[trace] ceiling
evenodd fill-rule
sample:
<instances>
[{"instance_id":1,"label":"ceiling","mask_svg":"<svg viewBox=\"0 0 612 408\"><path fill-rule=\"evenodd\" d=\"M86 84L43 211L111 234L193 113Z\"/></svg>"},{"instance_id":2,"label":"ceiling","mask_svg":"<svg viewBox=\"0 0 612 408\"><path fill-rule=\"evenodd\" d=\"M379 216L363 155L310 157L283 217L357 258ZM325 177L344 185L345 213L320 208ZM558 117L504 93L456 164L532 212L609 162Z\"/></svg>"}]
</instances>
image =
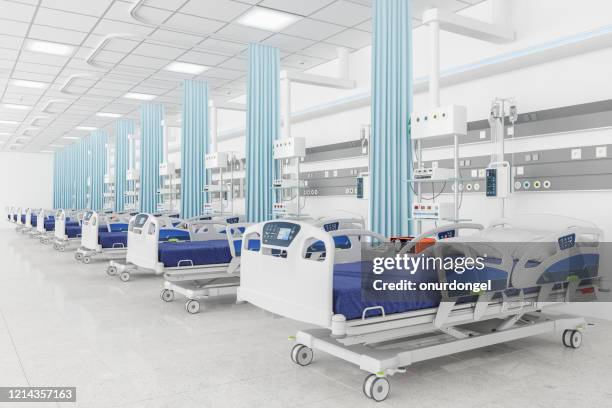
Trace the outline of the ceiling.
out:
<instances>
[{"instance_id":1,"label":"ceiling","mask_svg":"<svg viewBox=\"0 0 612 408\"><path fill-rule=\"evenodd\" d=\"M111 127L116 119L96 116L96 112L108 112L137 119L141 101L123 98L126 93L135 92L156 95L155 101L164 104L167 114L172 115L180 111L182 79L194 78L208 80L212 98L219 101L230 100L245 93L248 42L259 42L280 48L282 68L305 70L334 59L338 45L355 51L371 43L371 0L139 0L139 7L130 13L134 2L121 0L0 0L0 151L48 152L75 141L64 137L74 138L86 136L91 131L75 129L79 126L100 128ZM301 19L279 32L266 31L238 24L235 20L255 6L271 8L298 15ZM413 0L413 16L420 16L425 9L434 6L453 11L459 11L483 0ZM67 57L29 51L25 46L28 39L40 40L71 45L76 50ZM201 75L189 75L170 72L162 69L175 60L211 67ZM38 81L46 84L43 90L14 86L14 80ZM88 63L88 58L108 34L130 34L109 40ZM25 105L28 109L20 110L6 108L4 104ZM14 121L18 124L6 124L1 121Z\"/></svg>"}]
</instances>

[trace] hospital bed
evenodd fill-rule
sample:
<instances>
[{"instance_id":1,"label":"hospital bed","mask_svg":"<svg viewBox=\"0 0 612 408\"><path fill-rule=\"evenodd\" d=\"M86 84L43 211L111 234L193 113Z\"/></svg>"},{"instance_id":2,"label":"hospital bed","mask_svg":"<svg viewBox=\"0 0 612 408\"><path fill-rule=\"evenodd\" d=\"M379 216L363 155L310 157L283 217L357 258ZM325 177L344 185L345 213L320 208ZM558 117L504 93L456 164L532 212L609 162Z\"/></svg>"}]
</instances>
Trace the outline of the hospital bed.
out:
<instances>
[{"instance_id":1,"label":"hospital bed","mask_svg":"<svg viewBox=\"0 0 612 408\"><path fill-rule=\"evenodd\" d=\"M81 224L83 213L76 211L67 211L62 209L57 212L55 217L54 236L53 245L54 249L61 252L65 251L68 247L80 242L82 233L82 228Z\"/></svg>"},{"instance_id":2,"label":"hospital bed","mask_svg":"<svg viewBox=\"0 0 612 408\"><path fill-rule=\"evenodd\" d=\"M19 232L25 227L25 223L26 219L25 218L25 214L24 210L20 207L19 206L15 215L14 214L14 219L16 226L15 231Z\"/></svg>"},{"instance_id":3,"label":"hospital bed","mask_svg":"<svg viewBox=\"0 0 612 408\"><path fill-rule=\"evenodd\" d=\"M351 236L351 246L370 242L371 251L377 252L377 244L385 248L386 237L364 230L326 232L302 222L281 220L258 224L247 229L243 237L244 242L256 236L262 237L260 250L243 250L241 280L237 297L270 312L321 327L297 332L291 358L297 365L306 366L312 362L314 349L320 350L354 364L368 373L362 389L366 397L379 401L386 399L391 388L387 376L406 371L406 367L417 362L549 332L560 332L564 346L579 348L586 323L583 317L544 314L542 310L565 302L595 299L599 280L599 254L603 233L594 225L584 221L552 215L526 215L498 220L486 228L480 224L459 223L433 229L415 238L400 250L399 254L410 254L426 237L437 241L423 252L435 256L454 254L481 254L485 268L477 274L443 270L418 271L414 276L430 282L490 281L491 289L480 294L445 291L404 292L401 299L371 301L362 294L362 271L372 271L371 266L355 250L337 248L333 251L335 235ZM326 255L315 257L306 250L318 242Z\"/></svg>"},{"instance_id":4,"label":"hospital bed","mask_svg":"<svg viewBox=\"0 0 612 408\"><path fill-rule=\"evenodd\" d=\"M247 245L251 248L258 248L260 242L259 238L249 240L247 244L240 241L247 224L240 223L238 218L228 218L224 220L217 219L193 225L193 234L200 240L198 243L184 244L193 246L185 252L191 255L181 255L183 266L171 269L164 273L164 287L160 296L163 301L170 302L174 300L176 293L180 293L187 299L185 303L185 310L190 313L197 313L200 309L200 300L224 293L233 293L240 282L240 261L243 245ZM349 228L364 227L364 220L352 218L326 218L307 221L314 225L327 231L334 231ZM347 237L337 237L336 245L344 245ZM192 257L196 247L198 259L194 262ZM180 245L175 249L180 251Z\"/></svg>"},{"instance_id":5,"label":"hospital bed","mask_svg":"<svg viewBox=\"0 0 612 408\"><path fill-rule=\"evenodd\" d=\"M14 219L16 212L15 207L13 206L11 207L6 207L7 216L7 220L9 223L13 223L15 222Z\"/></svg>"},{"instance_id":6,"label":"hospital bed","mask_svg":"<svg viewBox=\"0 0 612 408\"><path fill-rule=\"evenodd\" d=\"M44 213L41 217L42 219L44 215L44 221L41 223L37 223L37 229L39 232L38 238L40 242L44 245L48 245L54 240L55 236L55 228L56 220L61 214L62 210L55 210L54 212L50 211Z\"/></svg>"},{"instance_id":7,"label":"hospital bed","mask_svg":"<svg viewBox=\"0 0 612 408\"><path fill-rule=\"evenodd\" d=\"M130 214L124 214L100 213L93 211L86 211L83 217L81 240L81 245L75 253L75 259L86 264L90 263L93 257L102 255L106 258L125 258L127 251L127 232L129 224Z\"/></svg>"},{"instance_id":8,"label":"hospital bed","mask_svg":"<svg viewBox=\"0 0 612 408\"><path fill-rule=\"evenodd\" d=\"M107 269L107 274L111 276L118 275L122 281L126 282L130 280L131 273L137 270L153 272L157 274L163 273L163 269L157 268L158 250L159 242L170 242L187 241L191 240L190 231L186 228L177 228L182 222L180 219L165 215L156 216L151 214L140 213L133 217L129 222L127 236L127 250L124 264L115 261L111 261Z\"/></svg>"}]
</instances>

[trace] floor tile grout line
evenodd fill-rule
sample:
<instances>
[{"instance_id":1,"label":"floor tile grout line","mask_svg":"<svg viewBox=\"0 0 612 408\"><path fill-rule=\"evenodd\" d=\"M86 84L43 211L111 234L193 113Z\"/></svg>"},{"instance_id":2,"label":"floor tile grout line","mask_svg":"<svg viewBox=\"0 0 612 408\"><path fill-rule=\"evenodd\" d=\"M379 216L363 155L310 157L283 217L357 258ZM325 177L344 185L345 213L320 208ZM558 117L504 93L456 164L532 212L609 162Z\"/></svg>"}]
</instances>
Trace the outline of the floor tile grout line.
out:
<instances>
[{"instance_id":1,"label":"floor tile grout line","mask_svg":"<svg viewBox=\"0 0 612 408\"><path fill-rule=\"evenodd\" d=\"M28 386L31 386L31 384L26 373L20 356L18 351L13 337L11 332L7 321L2 310L0 308L0 316L1 316L5 326L7 330L7 333L11 341L15 354L16 355L19 362L20 367Z\"/></svg>"}]
</instances>

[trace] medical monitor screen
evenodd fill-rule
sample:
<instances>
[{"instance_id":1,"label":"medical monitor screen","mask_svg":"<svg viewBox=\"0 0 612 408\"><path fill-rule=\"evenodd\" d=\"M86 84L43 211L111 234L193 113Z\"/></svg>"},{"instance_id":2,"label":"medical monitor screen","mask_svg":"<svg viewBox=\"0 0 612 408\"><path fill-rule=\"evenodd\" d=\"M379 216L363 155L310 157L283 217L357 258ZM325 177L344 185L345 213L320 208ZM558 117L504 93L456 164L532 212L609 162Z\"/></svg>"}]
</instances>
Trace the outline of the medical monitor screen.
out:
<instances>
[{"instance_id":1,"label":"medical monitor screen","mask_svg":"<svg viewBox=\"0 0 612 408\"><path fill-rule=\"evenodd\" d=\"M291 233L291 228L280 228L277 235L277 239L280 240L285 241L289 240Z\"/></svg>"},{"instance_id":2,"label":"medical monitor screen","mask_svg":"<svg viewBox=\"0 0 612 408\"><path fill-rule=\"evenodd\" d=\"M146 222L148 218L148 216L144 214L139 214L141 215L136 216L134 224L135 229L136 228L142 228Z\"/></svg>"}]
</instances>

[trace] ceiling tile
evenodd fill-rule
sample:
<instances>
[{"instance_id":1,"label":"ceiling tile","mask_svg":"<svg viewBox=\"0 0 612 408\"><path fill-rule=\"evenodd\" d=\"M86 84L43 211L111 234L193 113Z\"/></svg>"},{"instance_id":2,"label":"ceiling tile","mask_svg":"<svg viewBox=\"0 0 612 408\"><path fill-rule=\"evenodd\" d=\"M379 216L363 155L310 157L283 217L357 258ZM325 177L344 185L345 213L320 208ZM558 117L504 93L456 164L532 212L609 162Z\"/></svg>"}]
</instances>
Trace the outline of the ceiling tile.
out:
<instances>
[{"instance_id":1,"label":"ceiling tile","mask_svg":"<svg viewBox=\"0 0 612 408\"><path fill-rule=\"evenodd\" d=\"M4 48L13 49L20 49L22 45L23 39L23 38L16 37L7 35L0 35L0 47Z\"/></svg>"},{"instance_id":2,"label":"ceiling tile","mask_svg":"<svg viewBox=\"0 0 612 408\"><path fill-rule=\"evenodd\" d=\"M304 38L315 40L321 40L338 33L345 29L345 27L320 21L304 18L282 31L282 33Z\"/></svg>"},{"instance_id":3,"label":"ceiling tile","mask_svg":"<svg viewBox=\"0 0 612 408\"><path fill-rule=\"evenodd\" d=\"M21 79L26 80L43 82L50 83L55 80L55 75L47 74L36 72L14 71L12 77L12 78L17 79Z\"/></svg>"},{"instance_id":4,"label":"ceiling tile","mask_svg":"<svg viewBox=\"0 0 612 408\"><path fill-rule=\"evenodd\" d=\"M185 0L147 0L146 3L147 6L174 11L176 10L187 1Z\"/></svg>"},{"instance_id":5,"label":"ceiling tile","mask_svg":"<svg viewBox=\"0 0 612 408\"><path fill-rule=\"evenodd\" d=\"M191 32L189 33L209 34L218 30L226 24L224 23L204 18L177 13L168 19L164 25L169 28L175 28L182 31L183 30Z\"/></svg>"},{"instance_id":6,"label":"ceiling tile","mask_svg":"<svg viewBox=\"0 0 612 408\"><path fill-rule=\"evenodd\" d=\"M193 15L228 22L233 20L251 7L251 6L241 3L229 0L201 1L203 0L190 0L187 4L180 9L180 13Z\"/></svg>"},{"instance_id":7,"label":"ceiling tile","mask_svg":"<svg viewBox=\"0 0 612 408\"><path fill-rule=\"evenodd\" d=\"M69 57L56 56L52 55L31 52L29 51L22 51L21 53L20 62L24 62L34 64L49 65L63 67L69 59ZM34 70L33 72L39 72Z\"/></svg>"},{"instance_id":8,"label":"ceiling tile","mask_svg":"<svg viewBox=\"0 0 612 408\"><path fill-rule=\"evenodd\" d=\"M368 32L352 29L348 29L340 33L327 39L326 38L326 42L356 49L359 49L371 44L371 40L372 34Z\"/></svg>"},{"instance_id":9,"label":"ceiling tile","mask_svg":"<svg viewBox=\"0 0 612 408\"><path fill-rule=\"evenodd\" d=\"M234 55L239 53L247 49L247 45L243 43L239 43L208 38L202 42L198 45L198 49L210 50L221 54L228 55Z\"/></svg>"},{"instance_id":10,"label":"ceiling tile","mask_svg":"<svg viewBox=\"0 0 612 408\"><path fill-rule=\"evenodd\" d=\"M42 0L42 6L66 11L85 14L95 16L101 16L111 3L114 0L97 0L93 1L75 0Z\"/></svg>"},{"instance_id":11,"label":"ceiling tile","mask_svg":"<svg viewBox=\"0 0 612 408\"><path fill-rule=\"evenodd\" d=\"M110 8L104 16L106 19L131 23L139 22L130 15L130 10L133 5L129 2L116 1ZM170 16L172 12L167 10L145 6L141 6L138 10L137 14L139 18L152 24L160 24ZM148 0L145 4L149 4Z\"/></svg>"},{"instance_id":12,"label":"ceiling tile","mask_svg":"<svg viewBox=\"0 0 612 408\"><path fill-rule=\"evenodd\" d=\"M40 7L33 22L36 24L44 25L54 27L60 26L64 29L75 30L85 32L89 32L98 20L98 18L94 17L46 8Z\"/></svg>"},{"instance_id":13,"label":"ceiling tile","mask_svg":"<svg viewBox=\"0 0 612 408\"><path fill-rule=\"evenodd\" d=\"M306 1L302 0L264 0L260 5L267 7L284 11L304 16L307 16L328 5L335 0L310 0Z\"/></svg>"},{"instance_id":14,"label":"ceiling tile","mask_svg":"<svg viewBox=\"0 0 612 408\"><path fill-rule=\"evenodd\" d=\"M0 0L0 7L2 18L10 20L14 20L29 23L33 16L36 9L34 6L25 4Z\"/></svg>"},{"instance_id":15,"label":"ceiling tile","mask_svg":"<svg viewBox=\"0 0 612 408\"><path fill-rule=\"evenodd\" d=\"M186 53L178 58L179 61L187 62L209 66L214 66L228 59L228 57L215 54L206 53L191 51Z\"/></svg>"},{"instance_id":16,"label":"ceiling tile","mask_svg":"<svg viewBox=\"0 0 612 408\"><path fill-rule=\"evenodd\" d=\"M207 78L214 78L230 80L234 80L241 77L246 74L243 72L234 70L217 68L213 68L200 75Z\"/></svg>"},{"instance_id":17,"label":"ceiling tile","mask_svg":"<svg viewBox=\"0 0 612 408\"><path fill-rule=\"evenodd\" d=\"M283 34L276 34L262 42L268 45L273 46L286 51L297 51L310 46L314 44L314 41L291 36Z\"/></svg>"},{"instance_id":18,"label":"ceiling tile","mask_svg":"<svg viewBox=\"0 0 612 408\"><path fill-rule=\"evenodd\" d=\"M5 34L13 36L22 37L26 35L29 25L28 23L8 20L0 19L0 34Z\"/></svg>"},{"instance_id":19,"label":"ceiling tile","mask_svg":"<svg viewBox=\"0 0 612 408\"><path fill-rule=\"evenodd\" d=\"M152 57L162 57L166 59L174 59L181 55L185 53L185 49L181 48L164 46L160 45L147 43L143 43L136 48L132 53L135 54Z\"/></svg>"},{"instance_id":20,"label":"ceiling tile","mask_svg":"<svg viewBox=\"0 0 612 408\"><path fill-rule=\"evenodd\" d=\"M272 35L273 33L266 31L244 26L236 24L230 24L217 32L216 36L230 40L234 40L240 42L242 42L246 44L250 42L259 42Z\"/></svg>"},{"instance_id":21,"label":"ceiling tile","mask_svg":"<svg viewBox=\"0 0 612 408\"><path fill-rule=\"evenodd\" d=\"M28 37L41 40L79 45L84 40L87 34L85 33L72 30L67 30L59 28L37 25L32 25L29 32Z\"/></svg>"},{"instance_id":22,"label":"ceiling tile","mask_svg":"<svg viewBox=\"0 0 612 408\"><path fill-rule=\"evenodd\" d=\"M322 43L317 43L299 52L302 54L319 58L328 59L335 59L337 56L337 46L329 44L324 43L320 42Z\"/></svg>"},{"instance_id":23,"label":"ceiling tile","mask_svg":"<svg viewBox=\"0 0 612 408\"><path fill-rule=\"evenodd\" d=\"M372 26L372 20L369 20L356 26L353 28L359 29L365 31L371 32L373 31Z\"/></svg>"},{"instance_id":24,"label":"ceiling tile","mask_svg":"<svg viewBox=\"0 0 612 408\"><path fill-rule=\"evenodd\" d=\"M149 38L160 41L164 42L173 43L181 46L190 47L194 46L202 41L202 37L189 34L181 33L174 31L170 30L158 29L149 36Z\"/></svg>"},{"instance_id":25,"label":"ceiling tile","mask_svg":"<svg viewBox=\"0 0 612 408\"><path fill-rule=\"evenodd\" d=\"M349 2L345 0L338 0L321 10L311 15L312 18L346 26L353 26L361 23L370 18L371 18L371 9L367 7L354 3Z\"/></svg>"},{"instance_id":26,"label":"ceiling tile","mask_svg":"<svg viewBox=\"0 0 612 408\"><path fill-rule=\"evenodd\" d=\"M224 62L219 65L220 68L225 68L242 71L246 71L248 67L248 60L245 58L236 57L228 60Z\"/></svg>"},{"instance_id":27,"label":"ceiling tile","mask_svg":"<svg viewBox=\"0 0 612 408\"><path fill-rule=\"evenodd\" d=\"M129 65L139 67L144 67L154 69L158 69L168 64L168 60L161 59L142 56L132 54L125 57L123 61L122 60L122 65Z\"/></svg>"},{"instance_id":28,"label":"ceiling tile","mask_svg":"<svg viewBox=\"0 0 612 408\"><path fill-rule=\"evenodd\" d=\"M112 20L102 19L98 24L94 30L93 33L104 35L116 33L129 33L139 35L149 35L153 30L153 28L137 24L131 24Z\"/></svg>"}]
</instances>

